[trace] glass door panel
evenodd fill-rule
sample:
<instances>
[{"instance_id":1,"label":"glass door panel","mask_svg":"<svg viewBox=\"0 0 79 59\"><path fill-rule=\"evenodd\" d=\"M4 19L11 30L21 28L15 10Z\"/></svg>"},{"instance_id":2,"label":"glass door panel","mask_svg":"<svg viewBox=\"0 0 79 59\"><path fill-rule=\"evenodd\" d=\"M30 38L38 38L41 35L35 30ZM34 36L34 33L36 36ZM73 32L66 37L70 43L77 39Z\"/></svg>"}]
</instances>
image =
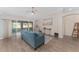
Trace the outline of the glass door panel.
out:
<instances>
[{"instance_id":1,"label":"glass door panel","mask_svg":"<svg viewBox=\"0 0 79 59\"><path fill-rule=\"evenodd\" d=\"M12 25L12 30L13 34L15 32L20 32L21 30L21 23L17 22L13 22Z\"/></svg>"},{"instance_id":2,"label":"glass door panel","mask_svg":"<svg viewBox=\"0 0 79 59\"><path fill-rule=\"evenodd\" d=\"M29 31L33 31L33 24L34 23L30 22L29 21L28 26Z\"/></svg>"},{"instance_id":3,"label":"glass door panel","mask_svg":"<svg viewBox=\"0 0 79 59\"><path fill-rule=\"evenodd\" d=\"M23 29L28 30L28 23L23 23L23 27L22 25Z\"/></svg>"}]
</instances>

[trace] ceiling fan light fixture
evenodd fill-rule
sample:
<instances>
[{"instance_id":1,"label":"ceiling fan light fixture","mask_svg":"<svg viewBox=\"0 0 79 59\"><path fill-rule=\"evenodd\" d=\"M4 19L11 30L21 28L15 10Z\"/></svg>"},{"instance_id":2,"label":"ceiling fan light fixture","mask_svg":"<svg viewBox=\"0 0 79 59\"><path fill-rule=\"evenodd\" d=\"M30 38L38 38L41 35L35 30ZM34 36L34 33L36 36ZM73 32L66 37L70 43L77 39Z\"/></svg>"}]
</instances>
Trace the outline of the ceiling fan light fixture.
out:
<instances>
[{"instance_id":1,"label":"ceiling fan light fixture","mask_svg":"<svg viewBox=\"0 0 79 59\"><path fill-rule=\"evenodd\" d=\"M35 14L34 7L32 7L32 15L34 15Z\"/></svg>"},{"instance_id":2,"label":"ceiling fan light fixture","mask_svg":"<svg viewBox=\"0 0 79 59\"><path fill-rule=\"evenodd\" d=\"M33 11L32 14L33 15L34 15Z\"/></svg>"}]
</instances>

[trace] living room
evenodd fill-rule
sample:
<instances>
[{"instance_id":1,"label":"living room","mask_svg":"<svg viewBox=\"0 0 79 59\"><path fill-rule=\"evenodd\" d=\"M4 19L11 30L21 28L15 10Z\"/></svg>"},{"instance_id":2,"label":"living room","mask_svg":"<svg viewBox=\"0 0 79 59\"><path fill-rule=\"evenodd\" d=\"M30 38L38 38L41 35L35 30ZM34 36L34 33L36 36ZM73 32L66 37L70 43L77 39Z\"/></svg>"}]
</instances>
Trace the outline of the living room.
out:
<instances>
[{"instance_id":1,"label":"living room","mask_svg":"<svg viewBox=\"0 0 79 59\"><path fill-rule=\"evenodd\" d=\"M23 51L28 52L32 51L39 52L45 51L46 52L63 51L79 51L78 44L78 39L73 40L72 35L73 30L75 23L78 23L79 22L78 18L79 20L79 8L75 8L67 7L69 8L55 7L0 7L0 16L1 14L0 19L0 42L2 49L0 49L0 51L9 51L7 52L11 51L14 52L14 51L18 52L17 51L21 52ZM37 43L35 44L32 40L35 40L35 38L33 39L33 36L28 32L33 32L32 34L37 36L34 37L37 37L38 40L36 40ZM25 39L27 39L32 39L29 44L27 43L30 41ZM24 40L22 40L23 38ZM38 47L39 46L41 47Z\"/></svg>"}]
</instances>

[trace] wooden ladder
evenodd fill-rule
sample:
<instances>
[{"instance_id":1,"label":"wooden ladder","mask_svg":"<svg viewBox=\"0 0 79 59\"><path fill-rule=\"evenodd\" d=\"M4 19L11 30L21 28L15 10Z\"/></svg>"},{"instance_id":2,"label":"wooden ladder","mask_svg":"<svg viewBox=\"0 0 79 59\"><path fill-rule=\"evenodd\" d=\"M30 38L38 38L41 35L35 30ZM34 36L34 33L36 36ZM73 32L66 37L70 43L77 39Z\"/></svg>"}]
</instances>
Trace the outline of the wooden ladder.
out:
<instances>
[{"instance_id":1,"label":"wooden ladder","mask_svg":"<svg viewBox=\"0 0 79 59\"><path fill-rule=\"evenodd\" d=\"M79 38L79 23L75 23L74 28L72 33L72 37L75 38Z\"/></svg>"}]
</instances>

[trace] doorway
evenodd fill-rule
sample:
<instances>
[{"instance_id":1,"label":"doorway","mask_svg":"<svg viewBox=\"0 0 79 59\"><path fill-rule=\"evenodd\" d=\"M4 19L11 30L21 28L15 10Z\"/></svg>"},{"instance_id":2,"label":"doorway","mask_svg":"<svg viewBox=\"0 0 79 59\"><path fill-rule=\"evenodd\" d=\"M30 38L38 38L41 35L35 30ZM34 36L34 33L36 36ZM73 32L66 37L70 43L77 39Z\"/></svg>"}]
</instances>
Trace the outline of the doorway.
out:
<instances>
[{"instance_id":1,"label":"doorway","mask_svg":"<svg viewBox=\"0 0 79 59\"><path fill-rule=\"evenodd\" d=\"M75 23L78 22L79 22L79 14L71 14L64 16L64 35L67 36L71 37L72 35L73 30L74 26Z\"/></svg>"}]
</instances>

